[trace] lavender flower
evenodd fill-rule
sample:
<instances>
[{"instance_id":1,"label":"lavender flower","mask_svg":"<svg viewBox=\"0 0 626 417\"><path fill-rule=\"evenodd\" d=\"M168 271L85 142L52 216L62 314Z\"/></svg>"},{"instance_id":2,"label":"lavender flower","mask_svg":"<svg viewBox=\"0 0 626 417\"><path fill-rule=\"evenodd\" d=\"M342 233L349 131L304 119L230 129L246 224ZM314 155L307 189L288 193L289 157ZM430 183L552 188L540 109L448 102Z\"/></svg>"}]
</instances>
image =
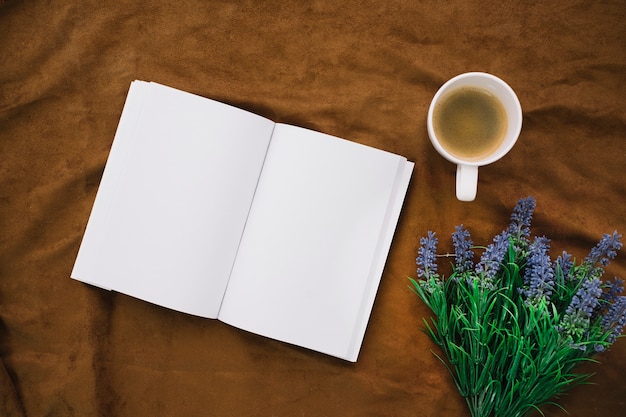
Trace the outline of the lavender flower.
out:
<instances>
[{"instance_id":1,"label":"lavender flower","mask_svg":"<svg viewBox=\"0 0 626 417\"><path fill-rule=\"evenodd\" d=\"M623 290L623 281L616 277L615 277L613 281L603 285L607 290L602 293L599 302L598 308L596 308L591 318L591 322L595 322L599 316L606 312L606 309L611 307L618 299Z\"/></svg>"},{"instance_id":2,"label":"lavender flower","mask_svg":"<svg viewBox=\"0 0 626 417\"><path fill-rule=\"evenodd\" d=\"M535 199L532 197L518 199L518 202L511 215L511 223L508 229L509 234L518 238L525 238L530 236L530 227L532 218L536 205Z\"/></svg>"},{"instance_id":3,"label":"lavender flower","mask_svg":"<svg viewBox=\"0 0 626 417\"><path fill-rule=\"evenodd\" d=\"M559 269L562 272L564 279L566 282L573 279L570 275L570 272L574 264L572 259L572 255L563 250L563 254L559 256L555 262L553 267L555 275Z\"/></svg>"},{"instance_id":4,"label":"lavender flower","mask_svg":"<svg viewBox=\"0 0 626 417\"><path fill-rule=\"evenodd\" d=\"M608 291L603 294L602 300L609 304L615 303L620 295L623 291L624 287L624 281L614 276L614 280L607 285Z\"/></svg>"},{"instance_id":5,"label":"lavender flower","mask_svg":"<svg viewBox=\"0 0 626 417\"><path fill-rule=\"evenodd\" d=\"M604 352L606 349L606 347L604 345L600 344L595 344L594 347L595 352L598 353Z\"/></svg>"},{"instance_id":6,"label":"lavender flower","mask_svg":"<svg viewBox=\"0 0 626 417\"><path fill-rule=\"evenodd\" d=\"M510 246L510 234L506 230L493 238L493 243L489 245L483 253L480 261L476 268L476 272L479 273L484 272L485 278L492 280L501 268L501 264Z\"/></svg>"},{"instance_id":7,"label":"lavender flower","mask_svg":"<svg viewBox=\"0 0 626 417\"><path fill-rule=\"evenodd\" d=\"M599 299L602 295L601 280L597 277L593 277L589 279L585 279L582 285L573 297L567 309L559 327L559 330L572 337L579 337L585 334L590 322L590 319L599 303Z\"/></svg>"},{"instance_id":8,"label":"lavender flower","mask_svg":"<svg viewBox=\"0 0 626 417\"><path fill-rule=\"evenodd\" d=\"M549 300L554 290L554 273L552 267L552 263L548 253L549 249L549 240L545 237L537 237L529 247L529 252L524 277L524 283L529 287L522 291L526 297L526 302L531 305L535 305L542 299Z\"/></svg>"},{"instance_id":9,"label":"lavender flower","mask_svg":"<svg viewBox=\"0 0 626 417\"><path fill-rule=\"evenodd\" d=\"M626 296L619 296L610 308L606 315L602 318L601 325L602 329L606 332L611 332L606 341L611 344L621 335L623 329L626 324Z\"/></svg>"},{"instance_id":10,"label":"lavender flower","mask_svg":"<svg viewBox=\"0 0 626 417\"><path fill-rule=\"evenodd\" d=\"M606 266L610 263L609 259L613 259L617 255L617 251L621 249L623 245L620 241L622 235L615 231L611 234L604 234L603 237L596 246L592 249L590 253L585 259L586 264L593 266L599 263L602 266Z\"/></svg>"},{"instance_id":11,"label":"lavender flower","mask_svg":"<svg viewBox=\"0 0 626 417\"><path fill-rule=\"evenodd\" d=\"M420 239L420 246L416 260L418 267L417 271L418 277L426 277L426 278L437 275L436 253L436 248L438 243L438 239L435 232L428 231L428 235Z\"/></svg>"},{"instance_id":12,"label":"lavender flower","mask_svg":"<svg viewBox=\"0 0 626 417\"><path fill-rule=\"evenodd\" d=\"M456 227L456 231L452 235L452 237L455 249L455 264L457 273L461 274L472 270L474 266L473 261L474 253L471 249L473 243L470 237L470 234L468 230L463 228L463 224Z\"/></svg>"},{"instance_id":13,"label":"lavender flower","mask_svg":"<svg viewBox=\"0 0 626 417\"><path fill-rule=\"evenodd\" d=\"M566 310L566 314L573 314L574 311L579 311L586 317L590 317L598 304L598 300L602 294L601 281L597 276L584 281L582 285L572 299L571 303Z\"/></svg>"}]
</instances>

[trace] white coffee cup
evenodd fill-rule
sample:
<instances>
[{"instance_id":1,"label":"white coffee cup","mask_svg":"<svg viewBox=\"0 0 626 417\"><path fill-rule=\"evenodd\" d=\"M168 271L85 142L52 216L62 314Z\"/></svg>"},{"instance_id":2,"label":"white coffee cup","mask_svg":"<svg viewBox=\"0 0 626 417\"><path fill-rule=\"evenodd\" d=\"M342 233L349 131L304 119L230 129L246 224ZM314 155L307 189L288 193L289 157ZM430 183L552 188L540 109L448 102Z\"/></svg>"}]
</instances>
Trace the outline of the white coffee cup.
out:
<instances>
[{"instance_id":1,"label":"white coffee cup","mask_svg":"<svg viewBox=\"0 0 626 417\"><path fill-rule=\"evenodd\" d=\"M521 131L522 121L522 112L520 103L516 95L510 86L496 76L481 72L468 72L454 77L441 86L433 98L428 111L427 122L428 134L433 145L442 156L457 165L456 180L456 197L462 201L473 201L476 197L478 177L478 167L492 163L503 157L515 144ZM506 114L506 131L497 148L488 154L477 158L466 158L452 153L442 145L436 133L433 123L433 115L435 108L439 103L441 99L446 97L453 91L462 88L469 88L483 90L496 98L502 105Z\"/></svg>"}]
</instances>

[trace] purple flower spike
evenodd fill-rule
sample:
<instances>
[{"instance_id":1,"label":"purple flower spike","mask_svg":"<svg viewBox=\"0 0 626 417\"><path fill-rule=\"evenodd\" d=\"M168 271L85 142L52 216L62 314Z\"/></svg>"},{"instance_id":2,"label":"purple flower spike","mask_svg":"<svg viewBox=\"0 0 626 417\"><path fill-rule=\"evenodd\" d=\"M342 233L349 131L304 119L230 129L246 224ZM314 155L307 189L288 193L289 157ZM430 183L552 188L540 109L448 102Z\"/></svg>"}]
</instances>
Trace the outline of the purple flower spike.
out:
<instances>
[{"instance_id":1,"label":"purple flower spike","mask_svg":"<svg viewBox=\"0 0 626 417\"><path fill-rule=\"evenodd\" d=\"M438 242L435 232L428 231L428 235L420 239L421 246L418 251L418 255L416 259L416 263L418 266L417 273L419 277L428 277L436 275L437 268L436 259L436 249Z\"/></svg>"},{"instance_id":2,"label":"purple flower spike","mask_svg":"<svg viewBox=\"0 0 626 417\"><path fill-rule=\"evenodd\" d=\"M611 260L617 255L617 251L621 249L623 245L620 241L622 235L615 231L611 234L604 234L603 237L597 245L592 249L590 253L585 259L585 263L594 266L599 263L602 266L607 266Z\"/></svg>"},{"instance_id":3,"label":"purple flower spike","mask_svg":"<svg viewBox=\"0 0 626 417\"><path fill-rule=\"evenodd\" d=\"M474 268L473 261L474 253L471 249L473 243L470 237L470 234L468 230L463 228L463 224L456 227L456 231L452 235L452 237L455 249L455 256L456 272L461 273L468 272Z\"/></svg>"},{"instance_id":4,"label":"purple flower spike","mask_svg":"<svg viewBox=\"0 0 626 417\"><path fill-rule=\"evenodd\" d=\"M526 237L530 236L530 227L532 218L536 205L535 197L527 197L519 200L511 215L511 222L508 231L511 235L519 237Z\"/></svg>"},{"instance_id":5,"label":"purple flower spike","mask_svg":"<svg viewBox=\"0 0 626 417\"><path fill-rule=\"evenodd\" d=\"M624 281L614 276L614 280L608 284L608 290L603 296L603 300L610 304L614 303L622 293L624 288Z\"/></svg>"},{"instance_id":6,"label":"purple flower spike","mask_svg":"<svg viewBox=\"0 0 626 417\"><path fill-rule=\"evenodd\" d=\"M545 237L537 237L529 247L529 253L524 278L525 283L529 288L523 292L527 298L527 302L534 304L543 299L549 300L554 290L554 275L552 267L552 263L548 253L549 251L549 240Z\"/></svg>"},{"instance_id":7,"label":"purple flower spike","mask_svg":"<svg viewBox=\"0 0 626 417\"><path fill-rule=\"evenodd\" d=\"M562 271L565 281L571 280L570 272L574 264L572 257L573 256L565 251L563 251L562 255L558 256L554 266L554 272L556 273L559 268Z\"/></svg>"},{"instance_id":8,"label":"purple flower spike","mask_svg":"<svg viewBox=\"0 0 626 417\"><path fill-rule=\"evenodd\" d=\"M489 245L484 252L479 263L476 268L476 272L480 273L484 271L486 278L492 279L497 274L501 267L501 264L509 248L510 242L510 236L508 231L504 231L495 237L492 244Z\"/></svg>"},{"instance_id":9,"label":"purple flower spike","mask_svg":"<svg viewBox=\"0 0 626 417\"><path fill-rule=\"evenodd\" d=\"M603 330L611 333L606 341L611 344L621 335L623 329L626 324L626 296L619 296L607 313L602 319L601 324Z\"/></svg>"},{"instance_id":10,"label":"purple flower spike","mask_svg":"<svg viewBox=\"0 0 626 417\"><path fill-rule=\"evenodd\" d=\"M591 317L599 304L599 299L602 294L601 280L597 277L585 280L572 299L559 326L559 330L572 337L579 337L585 334L588 329Z\"/></svg>"},{"instance_id":11,"label":"purple flower spike","mask_svg":"<svg viewBox=\"0 0 626 417\"><path fill-rule=\"evenodd\" d=\"M593 277L592 279L586 280L584 282L572 299L571 303L566 310L566 315L572 315L578 313L582 316L589 318L593 313L595 309L598 305L598 301L602 294L601 281L598 277Z\"/></svg>"}]
</instances>

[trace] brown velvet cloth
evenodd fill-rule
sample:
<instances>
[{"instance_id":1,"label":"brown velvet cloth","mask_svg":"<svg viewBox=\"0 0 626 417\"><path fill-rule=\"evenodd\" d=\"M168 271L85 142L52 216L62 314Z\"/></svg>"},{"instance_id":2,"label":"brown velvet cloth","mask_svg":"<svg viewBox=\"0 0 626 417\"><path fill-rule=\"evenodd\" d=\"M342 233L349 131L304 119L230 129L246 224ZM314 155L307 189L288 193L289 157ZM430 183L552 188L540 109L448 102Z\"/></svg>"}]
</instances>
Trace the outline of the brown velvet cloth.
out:
<instances>
[{"instance_id":1,"label":"brown velvet cloth","mask_svg":"<svg viewBox=\"0 0 626 417\"><path fill-rule=\"evenodd\" d=\"M38 1L0 0L0 415L13 416L469 416L447 372L431 352L435 345L420 331L427 309L408 288L407 276L415 276L415 258L420 237L430 229L442 236L442 251L451 248L448 236L461 222L469 228L476 243L486 243L508 225L510 213L518 198L533 195L538 199L533 234L551 237L553 258L565 249L582 259L606 231L626 233L626 9L622 0L541 2L474 0L452 1L175 1ZM300 125L407 156L416 167L358 362L354 364L244 332L217 321L197 318L82 284L69 277L131 80L155 81L242 107L278 121ZM454 196L455 167L437 154L428 140L425 121L428 104L439 86L453 76L466 71L488 71L504 79L517 91L525 115L520 141L504 159L481 169L477 201L461 203ZM595 385L577 387L559 401L574 416L616 416L625 414L626 340L621 339L594 364L585 365ZM626 254L622 253L610 266L605 278L626 277ZM568 416L555 406L547 406L547 416Z\"/></svg>"}]
</instances>

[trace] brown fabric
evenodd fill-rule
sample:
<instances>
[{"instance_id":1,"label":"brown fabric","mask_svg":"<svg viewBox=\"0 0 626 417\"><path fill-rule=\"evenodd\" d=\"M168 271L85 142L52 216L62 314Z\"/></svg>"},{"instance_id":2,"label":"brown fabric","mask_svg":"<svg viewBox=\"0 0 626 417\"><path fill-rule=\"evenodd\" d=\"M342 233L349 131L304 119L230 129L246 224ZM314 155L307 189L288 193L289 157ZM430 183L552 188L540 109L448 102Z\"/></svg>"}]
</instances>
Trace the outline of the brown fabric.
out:
<instances>
[{"instance_id":1,"label":"brown fabric","mask_svg":"<svg viewBox=\"0 0 626 417\"><path fill-rule=\"evenodd\" d=\"M566 249L581 259L606 231L626 233L626 36L626 9L622 0L601 2L451 1L192 1L36 1L0 0L0 322L0 415L19 416L469 416L447 372L431 352L435 347L420 329L427 309L408 288L407 276L414 276L418 239L430 229L440 232L443 250L452 246L447 237L461 222L469 228L476 243L487 243L508 224L510 211L520 197L535 195L538 204L532 232L552 238L553 257ZM111 144L128 87L133 78L154 81L237 105L278 121L300 125L407 156L417 164L358 363L352 364L241 331L219 322L192 317L72 281L69 276ZM454 196L455 167L435 153L426 134L426 109L437 88L450 77L471 70L491 72L507 81L518 94L524 111L524 124L519 143L503 160L481 169L476 202L460 203ZM611 416L624 415L626 340L619 340L610 351L598 357L602 364L588 364L594 385L577 387L560 400L571 416ZM606 277L626 277L626 253L611 264ZM547 416L568 416L555 406L545 407Z\"/></svg>"}]
</instances>

